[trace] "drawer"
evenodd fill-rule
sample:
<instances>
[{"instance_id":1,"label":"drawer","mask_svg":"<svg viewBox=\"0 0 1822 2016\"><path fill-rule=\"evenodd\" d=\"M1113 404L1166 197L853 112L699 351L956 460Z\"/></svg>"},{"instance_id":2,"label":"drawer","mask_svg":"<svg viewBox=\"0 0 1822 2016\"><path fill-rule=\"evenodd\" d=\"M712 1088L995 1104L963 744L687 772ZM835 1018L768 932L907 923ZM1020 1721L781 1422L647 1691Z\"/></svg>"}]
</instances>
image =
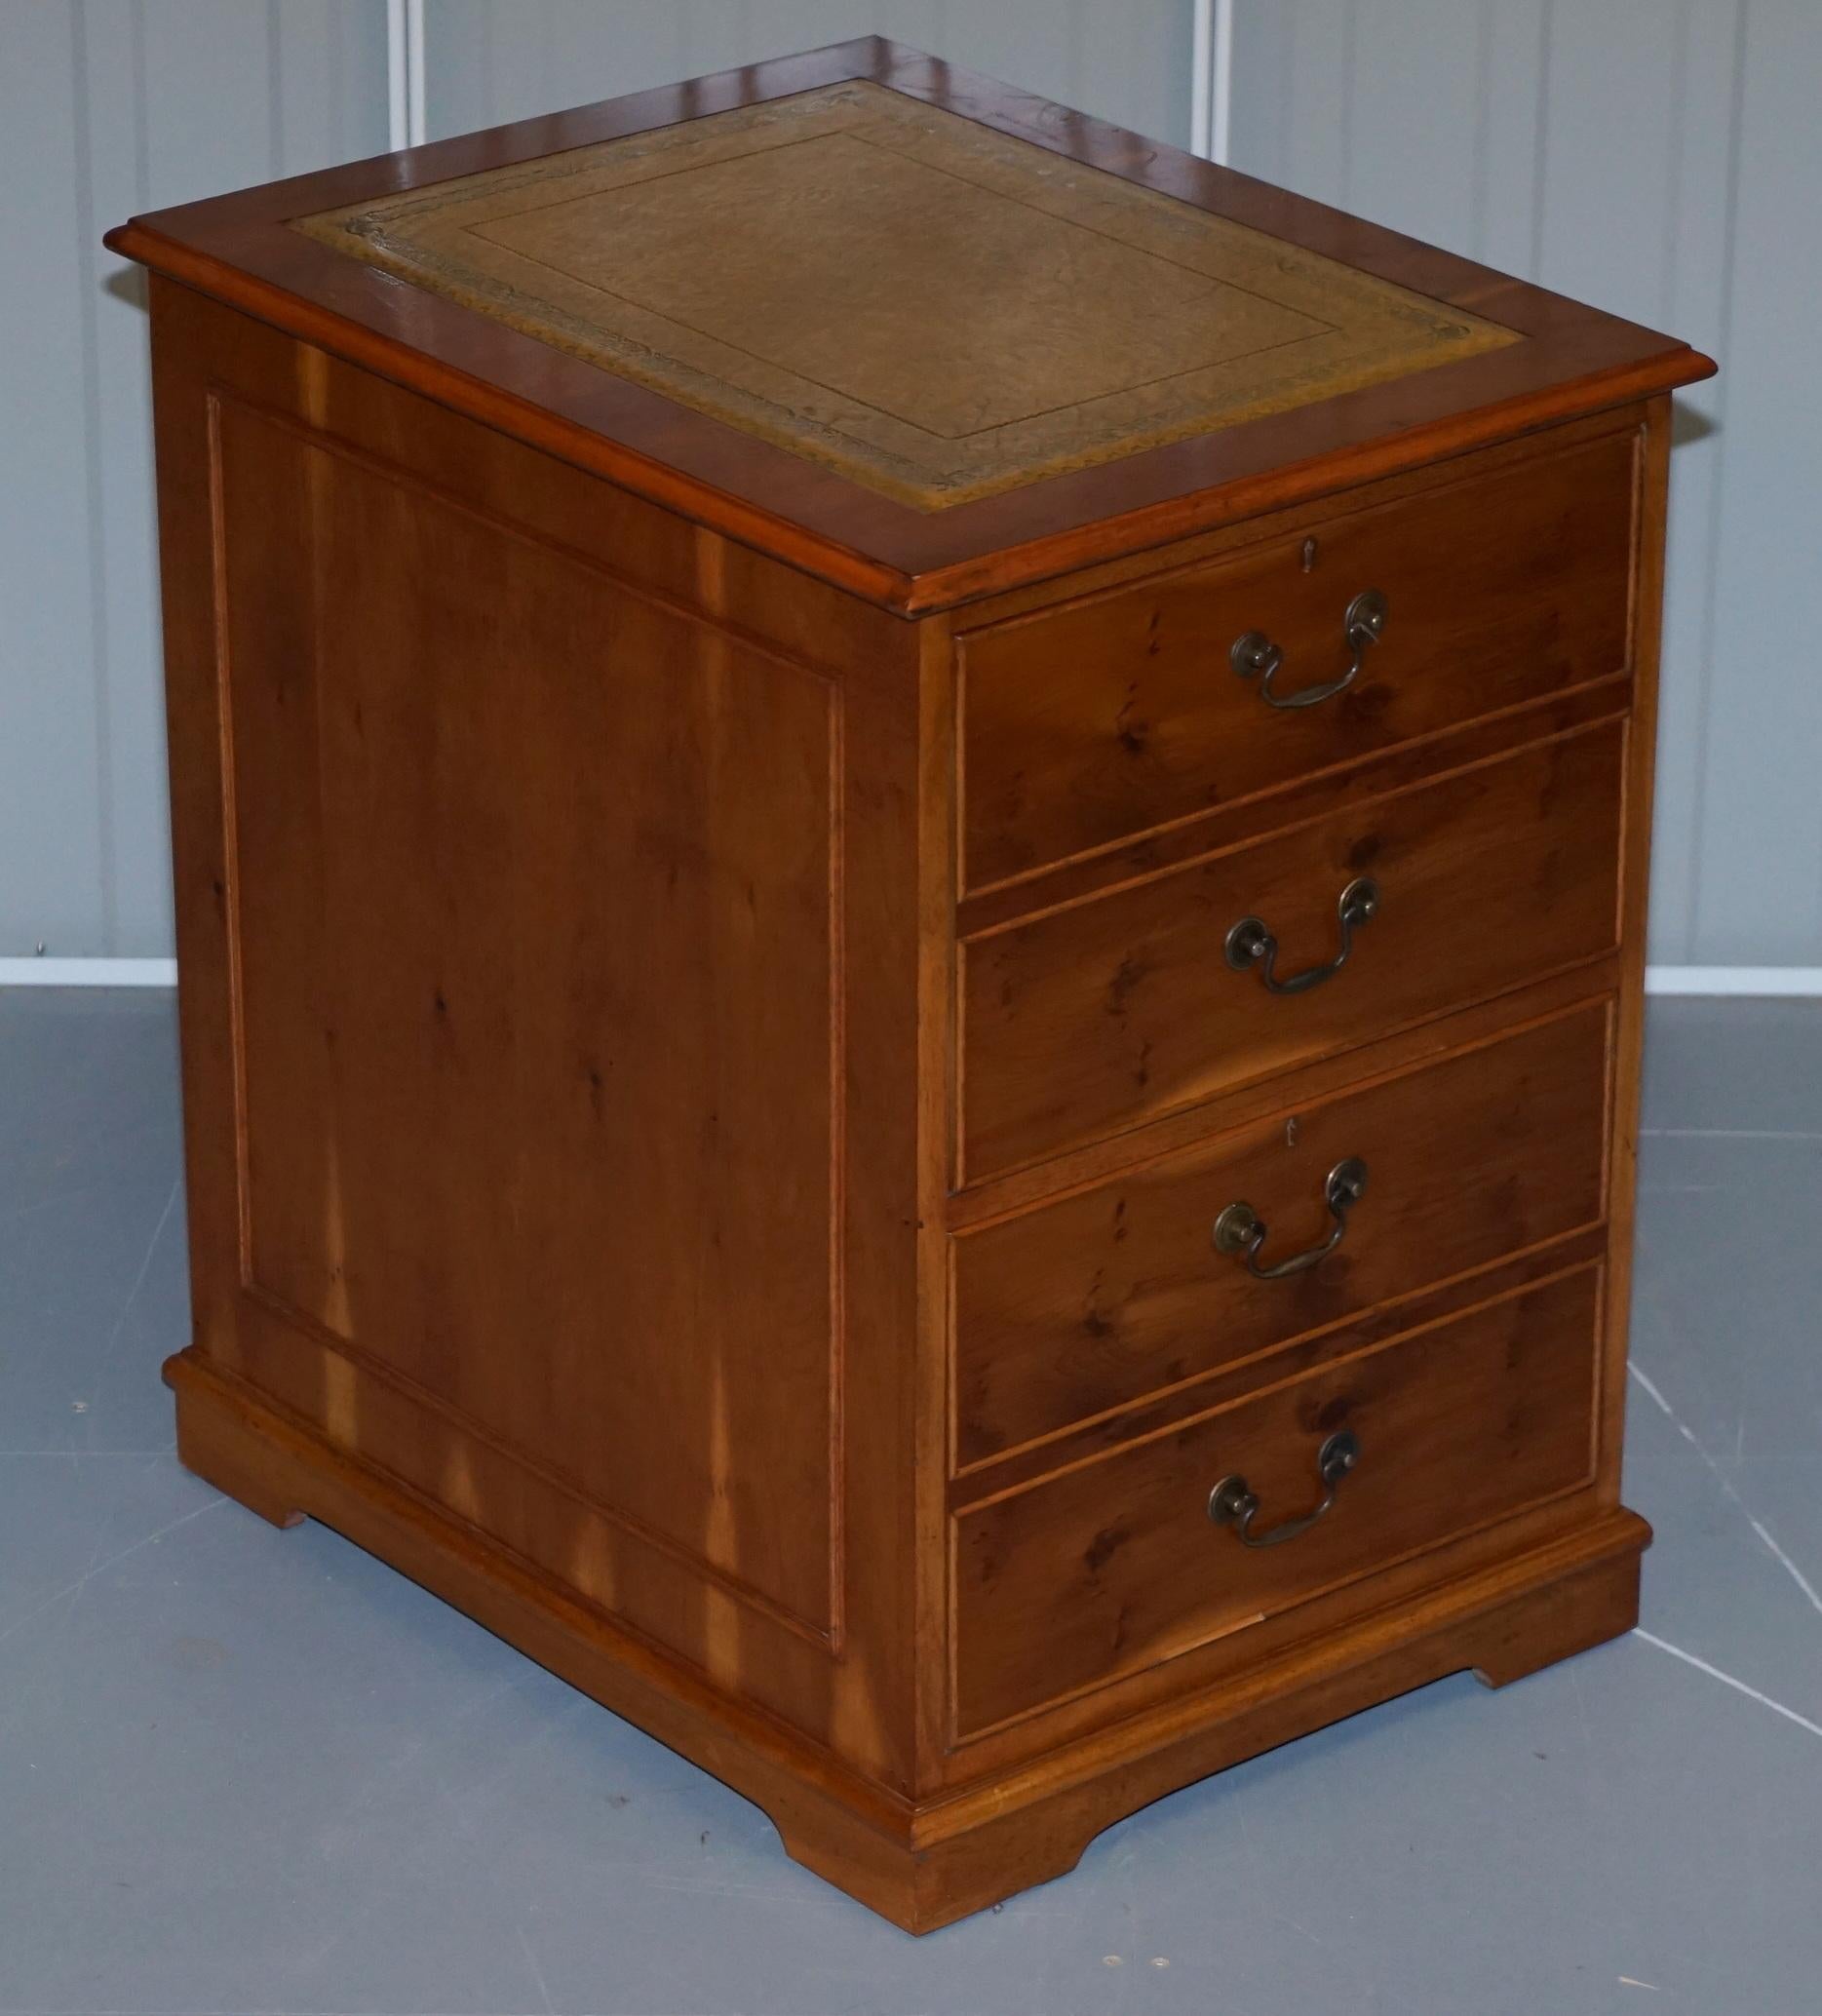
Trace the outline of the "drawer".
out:
<instances>
[{"instance_id":1,"label":"drawer","mask_svg":"<svg viewBox=\"0 0 1822 2016\"><path fill-rule=\"evenodd\" d=\"M1108 1183L958 1236L953 1246L957 1462L963 1468L1598 1221L1603 1218L1610 1010L1603 1000L1446 1061L1297 1110L1137 1169ZM1267 1229L1253 1261L1267 1269L1321 1247L1339 1227L1339 1241L1312 1267L1270 1280L1250 1272L1246 1253L1216 1250L1216 1221L1242 1201ZM1365 1167L1365 1192L1337 1218L1326 1205L1326 1179L1347 1161Z\"/></svg>"},{"instance_id":2,"label":"drawer","mask_svg":"<svg viewBox=\"0 0 1822 2016\"><path fill-rule=\"evenodd\" d=\"M1630 662L1630 591L1636 434L1628 429L1433 491L1302 524L1229 562L1168 575L969 636L962 644L965 887L981 888L1292 781L1625 670ZM1260 677L1239 678L1229 662L1235 639L1258 631L1283 653L1270 686L1292 695L1337 678L1352 659L1342 621L1353 597L1372 589L1386 597L1386 623L1348 689L1320 704L1288 709L1266 705ZM1316 541L1306 571L1304 539Z\"/></svg>"},{"instance_id":3,"label":"drawer","mask_svg":"<svg viewBox=\"0 0 1822 2016\"><path fill-rule=\"evenodd\" d=\"M1123 1130L1238 1084L1310 1062L1609 951L1616 943L1625 721L1613 720L1364 804L963 941L959 1118L962 1180L970 1182ZM1348 962L1323 983L1292 994L1269 991L1258 961L1236 971L1226 950L1231 932L1248 918L1260 919L1277 942L1276 977L1297 980L1337 956L1342 893L1365 878L1377 888L1372 920L1352 928Z\"/></svg>"},{"instance_id":4,"label":"drawer","mask_svg":"<svg viewBox=\"0 0 1822 2016\"><path fill-rule=\"evenodd\" d=\"M1163 1661L1591 1481L1601 1270L1592 1266L1246 1398L1138 1445L960 1513L954 1523L955 1726L962 1737ZM1265 1533L1312 1512L1324 1496L1316 1462L1330 1436L1353 1435L1359 1452L1325 1517L1283 1543L1251 1548L1208 1513L1215 1487L1237 1475L1259 1502L1253 1528Z\"/></svg>"}]
</instances>

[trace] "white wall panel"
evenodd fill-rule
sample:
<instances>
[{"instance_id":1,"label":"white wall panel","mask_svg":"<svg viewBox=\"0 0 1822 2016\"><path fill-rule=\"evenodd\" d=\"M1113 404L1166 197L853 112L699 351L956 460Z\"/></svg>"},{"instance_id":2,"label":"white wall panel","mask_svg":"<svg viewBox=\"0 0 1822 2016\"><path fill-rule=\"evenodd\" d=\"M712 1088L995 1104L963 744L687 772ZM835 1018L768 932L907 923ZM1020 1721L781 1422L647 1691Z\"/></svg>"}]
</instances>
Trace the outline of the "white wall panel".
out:
<instances>
[{"instance_id":1,"label":"white wall panel","mask_svg":"<svg viewBox=\"0 0 1822 2016\"><path fill-rule=\"evenodd\" d=\"M1680 397L1673 476L1651 952L1663 964L1822 965L1822 694L1810 641L1822 633L1821 401L1812 392L1814 314L1822 295L1822 8L1813 0L1238 0L1234 165L1684 337L1719 358L1723 377Z\"/></svg>"},{"instance_id":2,"label":"white wall panel","mask_svg":"<svg viewBox=\"0 0 1822 2016\"><path fill-rule=\"evenodd\" d=\"M161 956L172 942L143 275L101 251L100 233L130 214L382 150L386 143L386 0L0 0L0 172L16 197L0 213L0 957ZM462 131L881 28L1148 131L1181 136L1187 124L1188 0L1020 0L988 8L948 0L903 0L880 15L865 0L427 0L431 133Z\"/></svg>"},{"instance_id":3,"label":"white wall panel","mask_svg":"<svg viewBox=\"0 0 1822 2016\"><path fill-rule=\"evenodd\" d=\"M1822 622L1822 402L1816 384L1816 331L1822 288L1822 12L1813 0L1753 0L1745 7L1725 241L1729 276L1714 339L1726 375L1719 389L1713 578L1694 912L1698 955L1705 960L1822 964L1822 679L1817 663Z\"/></svg>"},{"instance_id":4,"label":"white wall panel","mask_svg":"<svg viewBox=\"0 0 1822 2016\"><path fill-rule=\"evenodd\" d=\"M100 234L132 213L383 149L385 142L385 0L0 0L0 176L11 195L0 220L0 956L146 956L169 953L172 936L143 275L101 250Z\"/></svg>"},{"instance_id":5,"label":"white wall panel","mask_svg":"<svg viewBox=\"0 0 1822 2016\"><path fill-rule=\"evenodd\" d=\"M1190 0L1000 0L971 5L959 0L429 0L429 124L432 137L523 117L878 31L1145 133L1180 141L1187 138Z\"/></svg>"},{"instance_id":6,"label":"white wall panel","mask_svg":"<svg viewBox=\"0 0 1822 2016\"><path fill-rule=\"evenodd\" d=\"M1822 4L1786 0L1235 0L1234 164L1686 336L1722 359L1724 377L1681 400L1674 472L1652 952L1662 962L1822 965L1822 683L1811 666L1822 618L1816 469L1822 466L1822 404L1810 390L1810 332L1822 291ZM15 196L0 215L0 956L166 953L170 914L142 281L99 249L100 231L130 213L384 148L385 0L0 0L0 166ZM454 133L877 29L1139 130L1181 141L1188 128L1191 0L427 0L430 132Z\"/></svg>"},{"instance_id":7,"label":"white wall panel","mask_svg":"<svg viewBox=\"0 0 1822 2016\"><path fill-rule=\"evenodd\" d=\"M91 465L75 417L85 413L90 376L84 332L88 273L83 242L90 208L74 142L82 119L76 50L64 9L18 0L7 11L0 56L0 145L9 157L8 187L19 191L25 165L50 161L68 165L60 174L34 174L30 199L0 206L0 614L5 729L0 749L0 952L27 952L33 928L72 950L104 950L104 861L99 659L89 544Z\"/></svg>"}]
</instances>

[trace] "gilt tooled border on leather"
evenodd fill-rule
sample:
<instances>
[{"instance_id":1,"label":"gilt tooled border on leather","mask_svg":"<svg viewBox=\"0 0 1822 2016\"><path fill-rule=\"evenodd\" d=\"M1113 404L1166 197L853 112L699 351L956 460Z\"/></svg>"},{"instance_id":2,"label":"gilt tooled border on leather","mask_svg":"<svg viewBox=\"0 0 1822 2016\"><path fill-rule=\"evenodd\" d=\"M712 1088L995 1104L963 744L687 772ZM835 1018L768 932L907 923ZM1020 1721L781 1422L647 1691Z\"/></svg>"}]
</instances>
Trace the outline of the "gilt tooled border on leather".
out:
<instances>
[{"instance_id":1,"label":"gilt tooled border on leather","mask_svg":"<svg viewBox=\"0 0 1822 2016\"><path fill-rule=\"evenodd\" d=\"M833 470L841 476L921 510L937 510L1399 377L1520 340L1513 331L1175 199L878 86L853 81L572 150L296 219L293 226L314 240ZM1337 360L1298 360L1294 341L1162 381L1179 389L1175 409L1133 413L1164 396L1156 387L1129 388L1044 414L1036 440L1031 419L1005 423L960 443L892 414L894 431L922 436L916 454L847 426L719 378L712 371L423 242L423 226L455 204L532 189L736 136L775 145L813 129L864 138L883 123L904 133L913 158L977 172L967 179L996 195L1013 196L1007 184L1041 176L1039 213L1057 221L1079 222L1060 199L1127 211L1146 235L1177 239L1198 273L1289 308L1258 282L1274 274L1298 291L1321 291L1328 335L1348 337L1337 317L1352 314L1366 333ZM1254 374L1222 396L1183 395L1181 381L1251 365ZM828 388L798 380L827 403ZM793 377L790 368L767 361L768 369Z\"/></svg>"}]
</instances>

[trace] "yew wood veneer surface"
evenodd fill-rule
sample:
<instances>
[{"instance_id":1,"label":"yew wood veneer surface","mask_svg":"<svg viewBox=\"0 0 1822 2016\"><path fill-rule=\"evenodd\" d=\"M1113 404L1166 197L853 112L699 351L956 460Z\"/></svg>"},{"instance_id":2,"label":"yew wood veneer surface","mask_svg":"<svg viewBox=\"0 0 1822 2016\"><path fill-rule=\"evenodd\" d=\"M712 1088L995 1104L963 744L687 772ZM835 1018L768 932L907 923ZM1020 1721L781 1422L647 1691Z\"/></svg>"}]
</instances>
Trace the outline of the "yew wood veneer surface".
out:
<instances>
[{"instance_id":1,"label":"yew wood veneer surface","mask_svg":"<svg viewBox=\"0 0 1822 2016\"><path fill-rule=\"evenodd\" d=\"M1692 380L1713 368L1682 343L875 36L149 214L114 233L114 248L298 335L553 450L713 526L896 607L930 608L1189 532ZM611 318L591 310L593 355L575 355L522 325L547 307L548 269L530 316L483 312L470 283L408 284L388 229L420 194L481 174L538 173L546 160L756 109L786 119L798 96L857 85L897 97L979 128L973 146L996 151L1002 137L1050 160L1049 177L1085 193L1107 177L1101 210L1117 220L1155 211L1164 232L1198 243L1211 216L1219 239L1253 233L1281 242L1287 269L1331 259L1357 276L1344 285L1424 298L1434 319L1516 335L1446 365L1421 346L1410 368L1277 412L1267 411L931 512L786 445L776 424L743 424L733 366L709 372L692 405L601 360ZM931 210L911 211L896 193L855 253L888 274L903 261L907 284L860 304L884 314L885 335L857 330L842 359L895 344L905 360L922 346L929 310ZM1015 322L990 286L1027 271L1019 260L995 265L972 315L1023 351L1054 340L1040 321ZM294 227L301 219L374 215L365 258ZM979 283L979 201L960 210L950 284ZM862 383L798 400L801 433L830 423ZM984 414L992 415L994 358L974 339L963 347ZM1106 396L1110 332L1072 393L1083 406ZM776 268L740 259L761 296L770 302ZM795 334L783 357L798 378L817 365ZM670 293L638 306L687 321L687 302ZM738 331L723 301L710 338ZM1042 185L1047 170L1022 163L1014 177ZM1086 194L1071 206L1098 228L1101 216ZM845 188L838 196L844 228L859 232ZM1179 273L1152 329L1186 283Z\"/></svg>"},{"instance_id":2,"label":"yew wood veneer surface","mask_svg":"<svg viewBox=\"0 0 1822 2016\"><path fill-rule=\"evenodd\" d=\"M454 502L223 398L216 407L217 490L233 532L223 551L226 689L238 907L246 1286L258 1295L809 1630L833 1630L833 1243L838 1180L834 695L828 679L729 642L710 652L682 615L627 594L585 563L480 522ZM627 950L678 946L659 985L633 985ZM428 606L397 601L390 583L420 564L443 581ZM662 685L600 676L611 659L669 668ZM494 1347L512 1336L562 1338L562 1358ZM716 1448L713 1407L746 1425ZM375 875L374 864L407 858L427 873Z\"/></svg>"},{"instance_id":3,"label":"yew wood veneer surface","mask_svg":"<svg viewBox=\"0 0 1822 2016\"><path fill-rule=\"evenodd\" d=\"M975 890L1206 812L1290 781L1624 672L1628 665L1637 430L1625 429L1514 465L1496 453L1464 462L1452 482L1331 518L1310 516L1236 558L1141 582L967 634L961 641L964 888ZM1344 675L1355 655L1344 636L1345 611L1366 591L1385 598L1386 626L1346 690L1325 705L1272 709L1229 661L1237 638L1258 631L1283 653L1272 685L1288 698Z\"/></svg>"},{"instance_id":4,"label":"yew wood veneer surface","mask_svg":"<svg viewBox=\"0 0 1822 2016\"><path fill-rule=\"evenodd\" d=\"M914 1259L894 1240L916 1207L917 638L913 628L755 556L159 278L152 290L196 1349L212 1368L411 1496L485 1531L489 1547L888 1784L913 1775L909 1578L897 1570L910 1484L904 1338L916 1323Z\"/></svg>"},{"instance_id":5,"label":"yew wood veneer surface","mask_svg":"<svg viewBox=\"0 0 1822 2016\"><path fill-rule=\"evenodd\" d=\"M1599 1000L1503 1038L1334 1098L1299 1102L1295 1110L1127 1171L1113 1181L964 1232L953 1244L956 1462L964 1469L1170 1388L1191 1388L1212 1372L1596 1223L1605 1212L1610 1008ZM1271 1265L1329 1237L1324 1180L1345 1158L1365 1161L1370 1181L1338 1247L1316 1267L1283 1280L1260 1280L1214 1243L1215 1221L1236 1200L1249 1204L1268 1227L1261 1261Z\"/></svg>"},{"instance_id":6,"label":"yew wood veneer surface","mask_svg":"<svg viewBox=\"0 0 1822 2016\"><path fill-rule=\"evenodd\" d=\"M954 1583L957 1736L963 1738L1132 1668L1158 1665L1217 1636L1550 1495L1574 1490L1592 1477L1599 1270L1582 1269L1524 1295L1326 1367L1105 1457L969 1509L956 1520ZM1222 1479L1238 1474L1261 1502L1260 1530L1308 1515L1324 1495L1315 1461L1328 1437L1345 1431L1358 1437L1359 1462L1337 1485L1332 1509L1291 1546L1250 1548L1208 1517L1209 1495Z\"/></svg>"},{"instance_id":7,"label":"yew wood veneer surface","mask_svg":"<svg viewBox=\"0 0 1822 2016\"><path fill-rule=\"evenodd\" d=\"M970 1182L1212 1097L1226 1087L1373 1040L1418 1020L1607 952L1617 943L1623 723L1605 722L1381 798L1344 803L1327 818L967 940L962 945L959 1170ZM1340 949L1339 898L1363 877L1378 888L1378 910L1354 930L1346 973L1300 995L1272 994L1257 970L1234 970L1224 949L1233 926L1258 916L1278 940L1281 979L1328 963Z\"/></svg>"},{"instance_id":8,"label":"yew wood veneer surface","mask_svg":"<svg viewBox=\"0 0 1822 2016\"><path fill-rule=\"evenodd\" d=\"M1683 345L873 38L164 213L115 234L150 283L194 1338L170 1366L182 1459L268 1519L324 1518L763 1805L792 1854L904 1926L923 1931L1069 1868L1096 1831L1202 1774L1463 1666L1500 1684L1630 1627L1647 1530L1618 1504L1669 397L1711 368ZM1226 662L1234 633L1270 631L1290 687L1336 674L1341 607L1364 587L1387 594L1387 626L1345 693L1283 716ZM1267 1221L1266 1262L1324 1237L1323 1176L1349 1153L1371 1168L1342 1240L1318 1267L1267 1282L1211 1246L1212 1219L1242 1199ZM1318 1525L1262 1552L1209 1522L1209 1488L1242 1470L1269 1526L1315 1509L1315 1450L1345 1425L1362 1456ZM1334 960L1341 888L1371 875L1381 901L1340 970L1289 997L1226 963L1225 934L1249 913L1278 935L1280 975Z\"/></svg>"}]
</instances>

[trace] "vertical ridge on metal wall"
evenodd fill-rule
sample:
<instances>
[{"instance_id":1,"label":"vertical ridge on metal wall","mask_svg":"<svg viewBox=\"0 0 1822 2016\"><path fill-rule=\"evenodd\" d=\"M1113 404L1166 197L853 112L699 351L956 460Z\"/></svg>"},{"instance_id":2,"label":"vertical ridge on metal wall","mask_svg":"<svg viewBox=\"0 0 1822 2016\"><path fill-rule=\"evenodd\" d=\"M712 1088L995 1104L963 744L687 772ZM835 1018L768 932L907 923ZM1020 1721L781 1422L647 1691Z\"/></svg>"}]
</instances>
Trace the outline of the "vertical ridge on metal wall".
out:
<instances>
[{"instance_id":1,"label":"vertical ridge on metal wall","mask_svg":"<svg viewBox=\"0 0 1822 2016\"><path fill-rule=\"evenodd\" d=\"M1822 465L1822 408L1807 395L1813 303L1822 297L1822 233L1814 228L1813 190L1822 184L1822 122L1815 118L1812 81L1822 73L1822 9L1713 0L1268 0L1239 7L1234 165L1687 339L1719 358L1721 376L1679 397L1669 532L1651 951L1666 973L1699 967L1810 971L1822 957L1822 797L1812 774L1822 746L1822 684L1806 670L1822 620L1822 581L1813 562L1813 469Z\"/></svg>"}]
</instances>

